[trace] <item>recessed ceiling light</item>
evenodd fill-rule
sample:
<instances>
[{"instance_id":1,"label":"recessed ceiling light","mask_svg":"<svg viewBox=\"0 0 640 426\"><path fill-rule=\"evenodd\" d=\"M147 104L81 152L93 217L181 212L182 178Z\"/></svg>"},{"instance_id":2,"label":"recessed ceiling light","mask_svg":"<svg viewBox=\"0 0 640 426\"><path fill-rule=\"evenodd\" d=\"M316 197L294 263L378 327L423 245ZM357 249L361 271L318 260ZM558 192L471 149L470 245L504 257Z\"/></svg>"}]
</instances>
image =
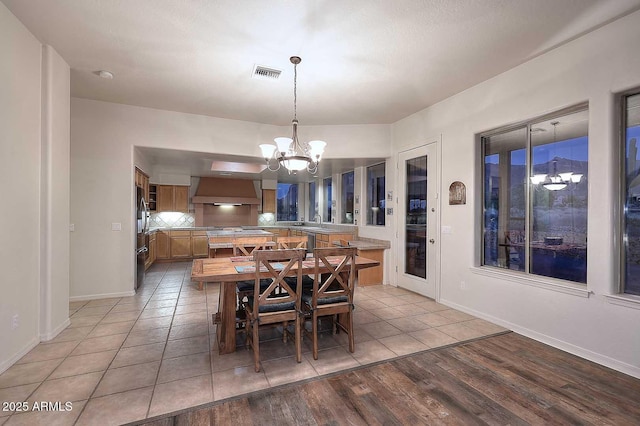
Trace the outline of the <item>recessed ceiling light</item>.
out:
<instances>
[{"instance_id":1,"label":"recessed ceiling light","mask_svg":"<svg viewBox=\"0 0 640 426\"><path fill-rule=\"evenodd\" d=\"M97 74L98 76L105 79L113 79L114 75L110 72L105 70L101 70L97 72Z\"/></svg>"}]
</instances>

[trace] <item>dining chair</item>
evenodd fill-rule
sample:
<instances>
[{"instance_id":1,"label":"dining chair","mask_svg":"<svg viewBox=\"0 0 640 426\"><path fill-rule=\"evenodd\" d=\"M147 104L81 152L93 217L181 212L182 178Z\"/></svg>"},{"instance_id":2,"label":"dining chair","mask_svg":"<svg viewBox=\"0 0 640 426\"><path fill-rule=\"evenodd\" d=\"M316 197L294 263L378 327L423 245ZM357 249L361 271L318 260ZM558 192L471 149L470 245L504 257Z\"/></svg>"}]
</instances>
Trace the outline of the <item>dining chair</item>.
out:
<instances>
[{"instance_id":1,"label":"dining chair","mask_svg":"<svg viewBox=\"0 0 640 426\"><path fill-rule=\"evenodd\" d=\"M259 331L261 326L282 324L283 330L283 342L287 343L287 336L291 334L288 329L289 322L294 322L294 332L292 336L295 340L296 356L297 362L301 362L301 334L300 315L301 293L294 290L284 279L290 272L291 268L296 268L297 287L301 289L302 271L302 262L306 256L306 251L302 249L289 249L285 250L261 250L254 252L255 266L255 276L253 294L249 296L245 304L247 323L247 345L252 347L256 372L260 372L260 346ZM261 284L264 279L260 274L267 272L269 284L265 289Z\"/></svg>"},{"instance_id":2,"label":"dining chair","mask_svg":"<svg viewBox=\"0 0 640 426\"><path fill-rule=\"evenodd\" d=\"M274 245L271 237L238 237L232 240L233 252L233 256L251 256L258 250L263 250L271 248ZM238 281L236 285L237 289L238 307L240 307L243 300L251 294L253 290L253 280L246 280L244 281ZM263 286L267 285L265 280Z\"/></svg>"},{"instance_id":3,"label":"dining chair","mask_svg":"<svg viewBox=\"0 0 640 426\"><path fill-rule=\"evenodd\" d=\"M307 248L308 240L308 236L283 236L281 237L277 237L276 242L278 249Z\"/></svg>"},{"instance_id":4,"label":"dining chair","mask_svg":"<svg viewBox=\"0 0 640 426\"><path fill-rule=\"evenodd\" d=\"M355 260L357 251L356 247L342 248L317 248L313 250L315 263L313 279L313 285L311 289L303 289L301 299L301 309L306 317L311 320L311 336L313 347L313 359L318 360L318 322L320 317L331 316L333 320L333 333L335 334L339 328L348 334L349 349L353 354L355 347L353 321L353 297L355 286ZM330 271L320 274L320 270L326 267ZM303 332L308 332L302 323Z\"/></svg>"}]
</instances>

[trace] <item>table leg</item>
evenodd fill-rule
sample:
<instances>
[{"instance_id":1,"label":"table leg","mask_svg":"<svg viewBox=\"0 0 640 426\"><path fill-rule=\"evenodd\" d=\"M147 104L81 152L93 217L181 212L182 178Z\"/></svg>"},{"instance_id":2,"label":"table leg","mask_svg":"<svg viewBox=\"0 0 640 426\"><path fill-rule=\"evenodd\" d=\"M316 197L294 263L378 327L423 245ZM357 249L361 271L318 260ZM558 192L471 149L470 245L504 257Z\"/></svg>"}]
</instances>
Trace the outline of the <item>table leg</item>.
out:
<instances>
[{"instance_id":1,"label":"table leg","mask_svg":"<svg viewBox=\"0 0 640 426\"><path fill-rule=\"evenodd\" d=\"M220 284L219 305L219 315L220 321L217 326L217 337L219 349L219 354L235 353L236 343L236 282L224 282Z\"/></svg>"}]
</instances>

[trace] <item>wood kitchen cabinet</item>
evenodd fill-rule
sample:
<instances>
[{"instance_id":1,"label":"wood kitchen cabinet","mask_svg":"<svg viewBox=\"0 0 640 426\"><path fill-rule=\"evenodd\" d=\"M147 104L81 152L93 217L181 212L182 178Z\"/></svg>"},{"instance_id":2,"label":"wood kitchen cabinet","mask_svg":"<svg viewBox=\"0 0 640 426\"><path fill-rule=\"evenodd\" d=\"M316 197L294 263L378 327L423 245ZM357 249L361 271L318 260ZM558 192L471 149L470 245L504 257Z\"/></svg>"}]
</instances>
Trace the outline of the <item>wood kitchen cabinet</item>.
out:
<instances>
[{"instance_id":1,"label":"wood kitchen cabinet","mask_svg":"<svg viewBox=\"0 0 640 426\"><path fill-rule=\"evenodd\" d=\"M191 241L192 257L208 257L208 237L206 231L191 231Z\"/></svg>"},{"instance_id":2,"label":"wood kitchen cabinet","mask_svg":"<svg viewBox=\"0 0 640 426\"><path fill-rule=\"evenodd\" d=\"M168 259L170 258L169 245L170 247L169 233L164 231L156 231L156 259L161 260Z\"/></svg>"},{"instance_id":3,"label":"wood kitchen cabinet","mask_svg":"<svg viewBox=\"0 0 640 426\"><path fill-rule=\"evenodd\" d=\"M358 284L363 286L370 285L377 285L383 283L384 259L384 249L374 249L364 250L358 249L357 255L370 259L379 261L380 265L375 267L363 269L358 272Z\"/></svg>"},{"instance_id":4,"label":"wood kitchen cabinet","mask_svg":"<svg viewBox=\"0 0 640 426\"><path fill-rule=\"evenodd\" d=\"M151 185L155 186L156 192L155 205L158 212L168 211L181 212L188 212L188 202L189 186L159 185Z\"/></svg>"},{"instance_id":5,"label":"wood kitchen cabinet","mask_svg":"<svg viewBox=\"0 0 640 426\"><path fill-rule=\"evenodd\" d=\"M170 255L171 259L192 258L191 239L191 231L183 230L173 230L169 232L170 240L169 244L170 248Z\"/></svg>"},{"instance_id":6,"label":"wood kitchen cabinet","mask_svg":"<svg viewBox=\"0 0 640 426\"><path fill-rule=\"evenodd\" d=\"M157 252L157 234L158 233L154 232L149 235L148 257L145 263L145 270L149 268L156 260Z\"/></svg>"},{"instance_id":7,"label":"wood kitchen cabinet","mask_svg":"<svg viewBox=\"0 0 640 426\"><path fill-rule=\"evenodd\" d=\"M276 213L276 190L262 189L262 213Z\"/></svg>"},{"instance_id":8,"label":"wood kitchen cabinet","mask_svg":"<svg viewBox=\"0 0 640 426\"><path fill-rule=\"evenodd\" d=\"M315 247L319 248L336 247L333 243L334 241L345 240L349 240L353 239L353 234L349 233L331 234L327 234L317 233L316 236Z\"/></svg>"},{"instance_id":9,"label":"wood kitchen cabinet","mask_svg":"<svg viewBox=\"0 0 640 426\"><path fill-rule=\"evenodd\" d=\"M150 191L149 176L140 169L136 167L135 170L135 186L143 189L143 195L146 201L149 201Z\"/></svg>"}]
</instances>

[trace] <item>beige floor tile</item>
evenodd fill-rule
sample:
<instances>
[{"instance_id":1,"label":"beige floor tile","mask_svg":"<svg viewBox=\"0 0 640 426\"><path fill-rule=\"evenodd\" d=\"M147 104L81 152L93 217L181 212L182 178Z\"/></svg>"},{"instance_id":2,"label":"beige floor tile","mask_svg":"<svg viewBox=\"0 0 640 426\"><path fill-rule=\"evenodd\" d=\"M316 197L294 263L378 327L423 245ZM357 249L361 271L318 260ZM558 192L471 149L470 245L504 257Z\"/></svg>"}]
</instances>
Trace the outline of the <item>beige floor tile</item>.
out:
<instances>
[{"instance_id":1,"label":"beige floor tile","mask_svg":"<svg viewBox=\"0 0 640 426\"><path fill-rule=\"evenodd\" d=\"M83 327L88 326L94 326L100 322L105 315L94 315L92 316L78 316L80 317L72 316L70 318L70 324L69 328Z\"/></svg>"},{"instance_id":2,"label":"beige floor tile","mask_svg":"<svg viewBox=\"0 0 640 426\"><path fill-rule=\"evenodd\" d=\"M103 371L90 373L58 379L48 380L42 383L35 393L29 399L30 402L37 401L80 401L89 399L102 377Z\"/></svg>"},{"instance_id":3,"label":"beige floor tile","mask_svg":"<svg viewBox=\"0 0 640 426\"><path fill-rule=\"evenodd\" d=\"M78 341L68 341L70 342L65 342L45 344L39 344L17 362L19 364L49 360L54 359L63 358L70 354L78 344Z\"/></svg>"},{"instance_id":4,"label":"beige floor tile","mask_svg":"<svg viewBox=\"0 0 640 426\"><path fill-rule=\"evenodd\" d=\"M416 303L414 304L424 309L428 312L436 312L444 310L450 309L448 306L440 304L432 300L425 298L425 301Z\"/></svg>"},{"instance_id":5,"label":"beige floor tile","mask_svg":"<svg viewBox=\"0 0 640 426\"><path fill-rule=\"evenodd\" d=\"M284 384L312 378L318 376L318 374L308 361L307 359L303 357L301 363L297 363L295 356L290 357L264 361L261 364L270 386L272 387Z\"/></svg>"},{"instance_id":6,"label":"beige floor tile","mask_svg":"<svg viewBox=\"0 0 640 426\"><path fill-rule=\"evenodd\" d=\"M135 311L138 312L142 312L146 303L147 302L137 302L135 303L123 304L119 303L118 305L114 306L110 312L110 313L125 312Z\"/></svg>"},{"instance_id":7,"label":"beige floor tile","mask_svg":"<svg viewBox=\"0 0 640 426\"><path fill-rule=\"evenodd\" d=\"M151 302L165 300L177 300L179 295L179 291L174 292L159 293L157 291L150 299Z\"/></svg>"},{"instance_id":8,"label":"beige floor tile","mask_svg":"<svg viewBox=\"0 0 640 426\"><path fill-rule=\"evenodd\" d=\"M212 378L211 373L207 375L199 376L157 385L155 389L149 412L150 417L180 410L186 408L208 403L213 402Z\"/></svg>"},{"instance_id":9,"label":"beige floor tile","mask_svg":"<svg viewBox=\"0 0 640 426\"><path fill-rule=\"evenodd\" d=\"M363 365L396 357L396 354L377 340L372 340L360 343L357 343L355 347L355 352L351 355L362 365Z\"/></svg>"},{"instance_id":10,"label":"beige floor tile","mask_svg":"<svg viewBox=\"0 0 640 426\"><path fill-rule=\"evenodd\" d=\"M93 338L88 338L80 342L70 355L79 355L91 353L101 352L109 350L115 350L120 348L127 337L126 332L121 334L110 335Z\"/></svg>"},{"instance_id":11,"label":"beige floor tile","mask_svg":"<svg viewBox=\"0 0 640 426\"><path fill-rule=\"evenodd\" d=\"M437 313L429 313L421 315L415 316L415 319L424 323L432 327L436 327L451 324L458 322L457 320L441 316L438 311Z\"/></svg>"},{"instance_id":12,"label":"beige floor tile","mask_svg":"<svg viewBox=\"0 0 640 426\"><path fill-rule=\"evenodd\" d=\"M146 308L156 308L171 307L175 307L177 303L177 299L168 299L170 300L149 301L146 306Z\"/></svg>"},{"instance_id":13,"label":"beige floor tile","mask_svg":"<svg viewBox=\"0 0 640 426\"><path fill-rule=\"evenodd\" d=\"M377 322L381 319L374 314L366 310L357 307L354 311L353 316L354 314L354 324L364 324Z\"/></svg>"},{"instance_id":14,"label":"beige floor tile","mask_svg":"<svg viewBox=\"0 0 640 426\"><path fill-rule=\"evenodd\" d=\"M480 319L475 319L463 322L464 325L483 334L483 335L487 335L497 333L508 331L508 329L502 327L496 324Z\"/></svg>"},{"instance_id":15,"label":"beige floor tile","mask_svg":"<svg viewBox=\"0 0 640 426\"><path fill-rule=\"evenodd\" d=\"M409 303L414 303L412 304L423 302L425 301L426 297L418 294L409 292L408 294L396 296L400 299L405 301Z\"/></svg>"},{"instance_id":16,"label":"beige floor tile","mask_svg":"<svg viewBox=\"0 0 640 426\"><path fill-rule=\"evenodd\" d=\"M185 297L181 296L178 300L177 306L185 306L189 305L202 303L206 303L206 297L203 293L202 295L194 296L187 296Z\"/></svg>"},{"instance_id":17,"label":"beige floor tile","mask_svg":"<svg viewBox=\"0 0 640 426\"><path fill-rule=\"evenodd\" d=\"M122 322L137 320L139 313L136 311L126 311L128 312L123 312L109 313L101 320L100 324L106 324Z\"/></svg>"},{"instance_id":18,"label":"beige floor tile","mask_svg":"<svg viewBox=\"0 0 640 426\"><path fill-rule=\"evenodd\" d=\"M155 385L156 379L160 365L160 361L133 365L125 367L108 369L96 389L93 397L97 397Z\"/></svg>"},{"instance_id":19,"label":"beige floor tile","mask_svg":"<svg viewBox=\"0 0 640 426\"><path fill-rule=\"evenodd\" d=\"M337 339L338 334L333 335L331 331L323 331L318 334L318 346L319 350L330 349L341 345L341 341ZM312 335L307 335L305 334L303 338L302 345L302 349L303 353L306 353L312 351L313 347ZM345 336L345 339L349 340L345 332L339 333ZM355 333L354 336L355 339Z\"/></svg>"},{"instance_id":20,"label":"beige floor tile","mask_svg":"<svg viewBox=\"0 0 640 426\"><path fill-rule=\"evenodd\" d=\"M137 420L145 419L153 391L153 387L149 387L90 399L86 405L75 426L81 426L86 425L90 426L101 425L99 426L119 425Z\"/></svg>"},{"instance_id":21,"label":"beige floor tile","mask_svg":"<svg viewBox=\"0 0 640 426\"><path fill-rule=\"evenodd\" d=\"M230 369L243 367L253 365L253 352L239 347L235 352L229 354L219 355L217 351L212 352L212 370L214 373Z\"/></svg>"},{"instance_id":22,"label":"beige floor tile","mask_svg":"<svg viewBox=\"0 0 640 426\"><path fill-rule=\"evenodd\" d=\"M398 355L405 355L429 349L429 347L420 341L406 334L399 334L401 335L392 336L380 339L378 341Z\"/></svg>"},{"instance_id":23,"label":"beige floor tile","mask_svg":"<svg viewBox=\"0 0 640 426\"><path fill-rule=\"evenodd\" d=\"M176 380L203 375L211 373L211 363L210 354L208 352L167 359L163 359L157 379L157 383L164 383Z\"/></svg>"},{"instance_id":24,"label":"beige floor tile","mask_svg":"<svg viewBox=\"0 0 640 426\"><path fill-rule=\"evenodd\" d=\"M473 316L463 312L453 309L446 309L448 310L443 310L438 312L439 315L455 320L459 322L464 321L475 319Z\"/></svg>"},{"instance_id":25,"label":"beige floor tile","mask_svg":"<svg viewBox=\"0 0 640 426\"><path fill-rule=\"evenodd\" d=\"M87 301L72 301L74 302L69 302L69 308L72 309L78 309L87 304Z\"/></svg>"},{"instance_id":26,"label":"beige floor tile","mask_svg":"<svg viewBox=\"0 0 640 426\"><path fill-rule=\"evenodd\" d=\"M66 328L53 339L42 344L49 344L62 342L69 341L75 341L82 340L90 334L94 328L93 326L83 326L85 327Z\"/></svg>"},{"instance_id":27,"label":"beige floor tile","mask_svg":"<svg viewBox=\"0 0 640 426\"><path fill-rule=\"evenodd\" d=\"M108 306L111 307L115 306L121 299L122 298L108 298L104 299L98 299L89 301L86 305L88 307Z\"/></svg>"},{"instance_id":28,"label":"beige floor tile","mask_svg":"<svg viewBox=\"0 0 640 426\"><path fill-rule=\"evenodd\" d=\"M183 326L172 326L171 330L169 334L169 340L181 339L185 338L192 337L209 334L209 324L188 324Z\"/></svg>"},{"instance_id":29,"label":"beige floor tile","mask_svg":"<svg viewBox=\"0 0 640 426\"><path fill-rule=\"evenodd\" d=\"M215 400L220 400L234 396L241 395L263 389L268 388L269 384L263 369L259 373L255 373L253 361L250 366L240 367L213 373L213 392Z\"/></svg>"},{"instance_id":30,"label":"beige floor tile","mask_svg":"<svg viewBox=\"0 0 640 426\"><path fill-rule=\"evenodd\" d=\"M397 309L393 307L383 307L385 308L375 309L375 315L379 317L380 319L387 320L404 317L405 315L404 313Z\"/></svg>"},{"instance_id":31,"label":"beige floor tile","mask_svg":"<svg viewBox=\"0 0 640 426\"><path fill-rule=\"evenodd\" d=\"M459 341L467 340L483 336L484 333L473 329L466 326L462 323L456 323L437 327L437 329L451 336Z\"/></svg>"},{"instance_id":32,"label":"beige floor tile","mask_svg":"<svg viewBox=\"0 0 640 426\"><path fill-rule=\"evenodd\" d=\"M206 312L194 312L190 313L184 314L174 316L173 325L180 326L190 324L203 324L208 322L209 317Z\"/></svg>"},{"instance_id":33,"label":"beige floor tile","mask_svg":"<svg viewBox=\"0 0 640 426\"><path fill-rule=\"evenodd\" d=\"M53 426L73 426L87 401L70 402L69 411L34 411L17 414L11 417L3 426L17 426L21 425L28 426L40 425ZM67 410L66 401L62 401L62 404ZM52 400L51 402L56 402L56 400Z\"/></svg>"},{"instance_id":34,"label":"beige floor tile","mask_svg":"<svg viewBox=\"0 0 640 426\"><path fill-rule=\"evenodd\" d=\"M356 306L361 308L373 311L377 311L379 309L387 308L388 306L376 299L370 298L372 299L368 299L360 301L356 303L355 302Z\"/></svg>"},{"instance_id":35,"label":"beige floor tile","mask_svg":"<svg viewBox=\"0 0 640 426\"><path fill-rule=\"evenodd\" d=\"M391 319L386 322L406 333L407 332L416 331L426 329L431 327L423 322L416 319L416 317L404 317L402 318Z\"/></svg>"},{"instance_id":36,"label":"beige floor tile","mask_svg":"<svg viewBox=\"0 0 640 426\"><path fill-rule=\"evenodd\" d=\"M148 330L138 331L130 333L124 342L122 346L125 347L130 347L144 345L148 344L165 342L169 333L169 327L165 327L163 328L156 328Z\"/></svg>"},{"instance_id":37,"label":"beige floor tile","mask_svg":"<svg viewBox=\"0 0 640 426\"><path fill-rule=\"evenodd\" d=\"M376 340L373 337L359 326L354 325L354 339L356 344L372 340ZM332 337L342 346L348 346L348 334L342 331Z\"/></svg>"},{"instance_id":38,"label":"beige floor tile","mask_svg":"<svg viewBox=\"0 0 640 426\"><path fill-rule=\"evenodd\" d=\"M120 349L114 359L110 367L111 368L117 368L132 365L146 363L154 361L158 361L162 358L162 354L164 350L165 343L155 343L151 344L129 347Z\"/></svg>"},{"instance_id":39,"label":"beige floor tile","mask_svg":"<svg viewBox=\"0 0 640 426\"><path fill-rule=\"evenodd\" d=\"M40 384L40 382L30 384L17 386L0 389L0 402L22 402L27 401L27 399ZM4 411L4 407L0 407L0 418L11 415L13 412L13 410L9 411Z\"/></svg>"},{"instance_id":40,"label":"beige floor tile","mask_svg":"<svg viewBox=\"0 0 640 426\"><path fill-rule=\"evenodd\" d=\"M127 333L131 330L135 322L136 321L129 321L125 322L122 322L110 324L99 324L88 334L88 338L98 337L110 335Z\"/></svg>"},{"instance_id":41,"label":"beige floor tile","mask_svg":"<svg viewBox=\"0 0 640 426\"><path fill-rule=\"evenodd\" d=\"M158 328L165 328L170 326L172 322L172 316L164 316L164 317L140 319L136 322L132 329L132 332L136 332Z\"/></svg>"},{"instance_id":42,"label":"beige floor tile","mask_svg":"<svg viewBox=\"0 0 640 426\"><path fill-rule=\"evenodd\" d=\"M117 352L118 351L113 350L103 352L67 357L50 376L51 379L59 378L106 370Z\"/></svg>"},{"instance_id":43,"label":"beige floor tile","mask_svg":"<svg viewBox=\"0 0 640 426\"><path fill-rule=\"evenodd\" d=\"M58 367L63 361L63 359L56 359L25 364L15 364L9 368L0 375L0 389L41 382L50 375L52 371Z\"/></svg>"},{"instance_id":44,"label":"beige floor tile","mask_svg":"<svg viewBox=\"0 0 640 426\"><path fill-rule=\"evenodd\" d=\"M106 315L112 308L112 306L85 306L77 311L73 316L75 317L88 316Z\"/></svg>"},{"instance_id":45,"label":"beige floor tile","mask_svg":"<svg viewBox=\"0 0 640 426\"><path fill-rule=\"evenodd\" d=\"M361 327L363 329L374 338L378 339L403 333L397 328L385 321L379 321L379 322L363 324Z\"/></svg>"},{"instance_id":46,"label":"beige floor tile","mask_svg":"<svg viewBox=\"0 0 640 426\"><path fill-rule=\"evenodd\" d=\"M403 300L393 296L388 296L378 299L378 301L379 301L390 307L398 306L407 304L407 302Z\"/></svg>"},{"instance_id":47,"label":"beige floor tile","mask_svg":"<svg viewBox=\"0 0 640 426\"><path fill-rule=\"evenodd\" d=\"M207 311L207 303L205 302L200 302L198 303L182 305L178 305L175 313L178 315L197 312Z\"/></svg>"},{"instance_id":48,"label":"beige floor tile","mask_svg":"<svg viewBox=\"0 0 640 426\"><path fill-rule=\"evenodd\" d=\"M347 348L341 346L335 348L319 351L318 360L314 360L311 353L304 354L304 356L311 364L320 376L326 374L359 366L359 362L354 358Z\"/></svg>"},{"instance_id":49,"label":"beige floor tile","mask_svg":"<svg viewBox=\"0 0 640 426\"><path fill-rule=\"evenodd\" d=\"M414 304L406 304L404 305L400 305L395 307L395 309L399 311L405 316L413 316L420 315L428 313L428 311Z\"/></svg>"},{"instance_id":50,"label":"beige floor tile","mask_svg":"<svg viewBox=\"0 0 640 426\"><path fill-rule=\"evenodd\" d=\"M210 348L209 335L203 335L199 336L191 337L185 339L173 340L168 341L164 353L163 358L171 358L205 352L209 352Z\"/></svg>"},{"instance_id":51,"label":"beige floor tile","mask_svg":"<svg viewBox=\"0 0 640 426\"><path fill-rule=\"evenodd\" d=\"M148 308L143 311L140 315L139 319L158 318L158 317L173 316L176 307L171 307L159 308Z\"/></svg>"},{"instance_id":52,"label":"beige floor tile","mask_svg":"<svg viewBox=\"0 0 640 426\"><path fill-rule=\"evenodd\" d=\"M414 294L409 291L401 288L389 285L383 286L385 285L381 286L380 286L383 292L388 295L400 296L401 295Z\"/></svg>"},{"instance_id":53,"label":"beige floor tile","mask_svg":"<svg viewBox=\"0 0 640 426\"><path fill-rule=\"evenodd\" d=\"M449 335L444 333L436 328L429 328L431 329L422 330L414 332L410 332L409 335L415 338L431 348L434 348L451 344L457 342L457 340Z\"/></svg>"}]
</instances>

